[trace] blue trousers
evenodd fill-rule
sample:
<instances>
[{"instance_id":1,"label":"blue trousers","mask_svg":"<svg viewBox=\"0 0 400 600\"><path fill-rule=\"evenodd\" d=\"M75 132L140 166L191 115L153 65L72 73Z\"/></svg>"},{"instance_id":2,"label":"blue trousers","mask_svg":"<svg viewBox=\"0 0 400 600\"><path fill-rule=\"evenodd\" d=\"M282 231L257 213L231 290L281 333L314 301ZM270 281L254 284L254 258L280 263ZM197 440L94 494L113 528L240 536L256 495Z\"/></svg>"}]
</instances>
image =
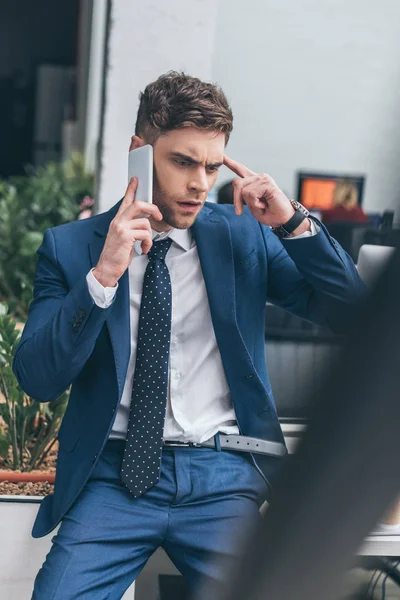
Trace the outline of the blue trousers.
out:
<instances>
[{"instance_id":1,"label":"blue trousers","mask_svg":"<svg viewBox=\"0 0 400 600\"><path fill-rule=\"evenodd\" d=\"M195 589L206 581L222 584L227 569L232 568L242 549L240 538L259 517L259 508L267 496L268 486L252 462L249 454L188 447L163 448L160 481L139 498L134 498L120 480L120 473L124 442L108 441L85 487L64 518L57 533L52 539L52 546L35 580L32 600L113 600L120 599L158 547L162 546L184 578L190 588Z\"/></svg>"}]
</instances>

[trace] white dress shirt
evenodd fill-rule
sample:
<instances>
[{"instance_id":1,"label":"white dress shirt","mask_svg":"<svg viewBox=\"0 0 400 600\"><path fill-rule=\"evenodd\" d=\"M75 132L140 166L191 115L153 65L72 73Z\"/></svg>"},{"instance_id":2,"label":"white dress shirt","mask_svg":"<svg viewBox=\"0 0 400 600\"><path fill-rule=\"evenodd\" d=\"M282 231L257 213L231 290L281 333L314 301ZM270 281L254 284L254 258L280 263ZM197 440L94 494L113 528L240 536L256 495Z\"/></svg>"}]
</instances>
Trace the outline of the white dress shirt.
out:
<instances>
[{"instance_id":1,"label":"white dress shirt","mask_svg":"<svg viewBox=\"0 0 400 600\"><path fill-rule=\"evenodd\" d=\"M173 229L165 233L153 232L152 238L156 241L170 236L172 243L165 260L170 273L172 292L172 314L168 396L163 436L165 440L187 441L200 443L210 438L218 431L227 434L238 434L239 430L211 319L209 304L196 245L190 230ZM141 241L135 243L133 257L128 270L129 279L131 340L131 353L122 398L110 435L110 439L126 439L136 356L139 314L144 274L149 258L141 252ZM95 303L102 308L107 308L113 301L118 285L113 288L104 288L96 279L91 271L86 275L89 291ZM312 221L312 230L293 239L313 235L320 230Z\"/></svg>"}]
</instances>

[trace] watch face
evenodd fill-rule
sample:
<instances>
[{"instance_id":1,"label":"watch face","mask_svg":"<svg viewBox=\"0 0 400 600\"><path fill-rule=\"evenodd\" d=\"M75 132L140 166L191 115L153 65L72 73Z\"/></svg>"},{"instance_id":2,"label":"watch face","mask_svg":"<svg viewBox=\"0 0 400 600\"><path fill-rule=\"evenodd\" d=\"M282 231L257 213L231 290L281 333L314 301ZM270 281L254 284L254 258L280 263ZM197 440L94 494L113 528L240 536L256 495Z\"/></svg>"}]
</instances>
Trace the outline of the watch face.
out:
<instances>
[{"instance_id":1,"label":"watch face","mask_svg":"<svg viewBox=\"0 0 400 600\"><path fill-rule=\"evenodd\" d=\"M291 202L294 209L301 212L302 213L306 216L309 216L309 212L302 204L295 200L292 200Z\"/></svg>"}]
</instances>

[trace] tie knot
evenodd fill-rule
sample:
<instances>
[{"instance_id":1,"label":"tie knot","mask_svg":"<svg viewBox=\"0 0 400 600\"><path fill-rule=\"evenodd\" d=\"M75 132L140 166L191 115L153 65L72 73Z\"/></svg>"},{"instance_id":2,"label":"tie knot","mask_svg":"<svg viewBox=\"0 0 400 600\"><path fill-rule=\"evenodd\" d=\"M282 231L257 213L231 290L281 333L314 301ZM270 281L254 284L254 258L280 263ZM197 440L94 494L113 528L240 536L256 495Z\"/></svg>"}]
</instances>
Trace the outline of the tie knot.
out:
<instances>
[{"instance_id":1,"label":"tie knot","mask_svg":"<svg viewBox=\"0 0 400 600\"><path fill-rule=\"evenodd\" d=\"M153 245L148 253L149 260L156 260L154 259L164 260L172 242L172 239L168 237L166 239L159 241L153 243Z\"/></svg>"}]
</instances>

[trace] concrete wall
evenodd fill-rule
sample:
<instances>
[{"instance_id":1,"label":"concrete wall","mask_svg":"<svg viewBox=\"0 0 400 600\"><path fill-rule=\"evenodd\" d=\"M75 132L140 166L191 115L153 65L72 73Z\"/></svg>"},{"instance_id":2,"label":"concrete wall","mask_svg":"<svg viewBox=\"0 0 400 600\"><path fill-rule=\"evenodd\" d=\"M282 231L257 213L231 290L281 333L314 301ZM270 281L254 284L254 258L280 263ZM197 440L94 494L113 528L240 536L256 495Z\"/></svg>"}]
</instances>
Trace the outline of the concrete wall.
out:
<instances>
[{"instance_id":1,"label":"concrete wall","mask_svg":"<svg viewBox=\"0 0 400 600\"><path fill-rule=\"evenodd\" d=\"M396 207L400 194L400 139L398 128L400 113L400 55L398 51L398 39L400 31L400 4L395 0L322 0L248 0L244 3L238 0L164 1L113 0L107 80L100 193L100 210L105 210L121 197L126 186L127 149L134 125L139 91L149 82L168 69L184 69L195 75L220 82L231 100L235 117L235 129L228 151L256 170L269 172L289 195L295 194L295 174L298 169L367 173L365 208L370 211ZM230 177L227 171L221 173L220 182Z\"/></svg>"},{"instance_id":2,"label":"concrete wall","mask_svg":"<svg viewBox=\"0 0 400 600\"><path fill-rule=\"evenodd\" d=\"M31 597L35 578L51 547L51 540L59 528L43 538L35 539L31 538L31 532L34 521L39 508L40 499L31 498L28 502L26 497L19 497L25 501L17 502L14 496L0 496L0 529L1 533L0 554L0 599L5 600L27 600ZM122 600L135 600L135 585L133 584L125 593Z\"/></svg>"},{"instance_id":3,"label":"concrete wall","mask_svg":"<svg viewBox=\"0 0 400 600\"><path fill-rule=\"evenodd\" d=\"M150 82L166 71L173 69L182 69L206 79L211 78L213 47L215 37L216 9L217 0L170 0L166 2L159 0L114 0L112 3L106 87L106 98L104 118L103 149L101 155L100 191L99 196L100 210L105 210L117 202L123 196L127 183L127 163L130 138L134 131L139 93Z\"/></svg>"}]
</instances>

